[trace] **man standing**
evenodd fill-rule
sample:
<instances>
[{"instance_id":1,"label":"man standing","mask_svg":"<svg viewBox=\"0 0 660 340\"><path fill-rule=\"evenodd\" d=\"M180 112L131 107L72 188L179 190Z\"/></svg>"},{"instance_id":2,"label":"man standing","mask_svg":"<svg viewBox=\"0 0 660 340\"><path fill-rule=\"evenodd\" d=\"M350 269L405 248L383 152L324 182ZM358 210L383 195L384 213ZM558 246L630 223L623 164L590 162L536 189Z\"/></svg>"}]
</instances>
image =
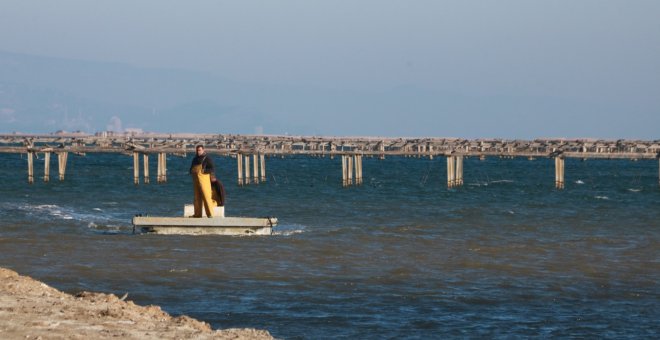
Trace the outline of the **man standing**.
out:
<instances>
[{"instance_id":1,"label":"man standing","mask_svg":"<svg viewBox=\"0 0 660 340\"><path fill-rule=\"evenodd\" d=\"M196 145L196 155L193 159L190 171L193 180L194 192L194 213L193 217L202 217L202 204L208 217L213 217L215 204L213 202L212 196L211 177L214 177L214 165L211 159L207 155L202 145Z\"/></svg>"}]
</instances>

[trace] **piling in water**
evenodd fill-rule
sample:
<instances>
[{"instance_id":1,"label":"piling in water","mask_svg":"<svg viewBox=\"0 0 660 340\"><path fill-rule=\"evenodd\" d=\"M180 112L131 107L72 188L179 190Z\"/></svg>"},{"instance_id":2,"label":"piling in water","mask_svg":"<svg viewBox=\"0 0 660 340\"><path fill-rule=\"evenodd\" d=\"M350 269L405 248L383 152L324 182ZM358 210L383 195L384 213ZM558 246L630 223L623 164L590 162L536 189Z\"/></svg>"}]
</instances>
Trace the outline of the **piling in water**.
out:
<instances>
[{"instance_id":1,"label":"piling in water","mask_svg":"<svg viewBox=\"0 0 660 340\"><path fill-rule=\"evenodd\" d=\"M253 180L255 184L259 184L260 177L259 176L259 157L257 153L253 154L253 164L254 162L253 169L253 176L254 180Z\"/></svg>"},{"instance_id":2,"label":"piling in water","mask_svg":"<svg viewBox=\"0 0 660 340\"><path fill-rule=\"evenodd\" d=\"M463 162L464 156L447 156L447 184L448 188L454 188L452 187L462 186L464 182L463 179Z\"/></svg>"},{"instance_id":3,"label":"piling in water","mask_svg":"<svg viewBox=\"0 0 660 340\"><path fill-rule=\"evenodd\" d=\"M355 173L355 184L357 185L361 185L362 183L362 156L360 155L354 155Z\"/></svg>"},{"instance_id":4,"label":"piling in water","mask_svg":"<svg viewBox=\"0 0 660 340\"><path fill-rule=\"evenodd\" d=\"M162 183L163 181L164 174L163 167L163 163L164 153L158 153L157 164L157 183Z\"/></svg>"},{"instance_id":5,"label":"piling in water","mask_svg":"<svg viewBox=\"0 0 660 340\"><path fill-rule=\"evenodd\" d=\"M260 154L260 158L261 174L261 181L264 182L266 181L266 171L265 160L265 156L264 154Z\"/></svg>"},{"instance_id":6,"label":"piling in water","mask_svg":"<svg viewBox=\"0 0 660 340\"><path fill-rule=\"evenodd\" d=\"M34 176L33 167L33 160L34 154L32 151L28 151L27 155L28 169L28 183L31 184L34 182L34 179L33 174Z\"/></svg>"},{"instance_id":7,"label":"piling in water","mask_svg":"<svg viewBox=\"0 0 660 340\"><path fill-rule=\"evenodd\" d=\"M50 157L51 153L49 152L45 152L44 155L44 182L49 182L50 164Z\"/></svg>"},{"instance_id":8,"label":"piling in water","mask_svg":"<svg viewBox=\"0 0 660 340\"><path fill-rule=\"evenodd\" d=\"M463 184L463 156L456 156L456 174L455 185L458 186L462 186Z\"/></svg>"},{"instance_id":9,"label":"piling in water","mask_svg":"<svg viewBox=\"0 0 660 340\"><path fill-rule=\"evenodd\" d=\"M149 184L150 181L149 176L149 155L145 153L143 156L143 164L144 182L145 184Z\"/></svg>"},{"instance_id":10,"label":"piling in water","mask_svg":"<svg viewBox=\"0 0 660 340\"><path fill-rule=\"evenodd\" d=\"M447 161L447 184L448 188L452 188L455 184L456 173L455 172L455 157L453 156L448 156L446 157Z\"/></svg>"},{"instance_id":11,"label":"piling in water","mask_svg":"<svg viewBox=\"0 0 660 340\"><path fill-rule=\"evenodd\" d=\"M138 152L133 152L133 160L134 180L134 184L137 185L139 184L139 156Z\"/></svg>"},{"instance_id":12,"label":"piling in water","mask_svg":"<svg viewBox=\"0 0 660 340\"><path fill-rule=\"evenodd\" d=\"M238 180L238 184L239 186L243 186L244 183L243 178L243 155L239 153L236 154L237 158L237 168Z\"/></svg>"},{"instance_id":13,"label":"piling in water","mask_svg":"<svg viewBox=\"0 0 660 340\"><path fill-rule=\"evenodd\" d=\"M249 155L245 155L245 183L246 185L251 183L250 161L250 157Z\"/></svg>"},{"instance_id":14,"label":"piling in water","mask_svg":"<svg viewBox=\"0 0 660 340\"><path fill-rule=\"evenodd\" d=\"M348 162L347 167L348 174L347 183L349 186L353 184L353 157L350 157L350 155L347 159Z\"/></svg>"},{"instance_id":15,"label":"piling in water","mask_svg":"<svg viewBox=\"0 0 660 340\"><path fill-rule=\"evenodd\" d=\"M65 177L66 169L68 156L68 152L61 152L59 153L58 154L58 167L59 181L63 181Z\"/></svg>"},{"instance_id":16,"label":"piling in water","mask_svg":"<svg viewBox=\"0 0 660 340\"><path fill-rule=\"evenodd\" d=\"M342 162L342 186L346 187L348 182L347 181L347 160L345 155L343 155L341 156Z\"/></svg>"},{"instance_id":17,"label":"piling in water","mask_svg":"<svg viewBox=\"0 0 660 340\"><path fill-rule=\"evenodd\" d=\"M563 157L557 156L559 157L555 157L555 187L558 189L563 189L564 187L564 161L565 161Z\"/></svg>"},{"instance_id":18,"label":"piling in water","mask_svg":"<svg viewBox=\"0 0 660 340\"><path fill-rule=\"evenodd\" d=\"M163 152L164 153L160 153L161 159L161 172L160 177L161 175L161 181L159 182L163 183L167 182L167 154Z\"/></svg>"}]
</instances>

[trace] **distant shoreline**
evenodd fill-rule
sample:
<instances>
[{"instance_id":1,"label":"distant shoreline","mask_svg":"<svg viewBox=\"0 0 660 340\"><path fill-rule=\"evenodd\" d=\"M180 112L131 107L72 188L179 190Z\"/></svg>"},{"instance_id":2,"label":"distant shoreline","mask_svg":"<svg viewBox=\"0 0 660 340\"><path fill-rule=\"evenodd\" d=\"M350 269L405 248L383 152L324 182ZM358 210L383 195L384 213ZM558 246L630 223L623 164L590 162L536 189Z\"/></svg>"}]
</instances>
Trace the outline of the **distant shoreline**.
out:
<instances>
[{"instance_id":1,"label":"distant shoreline","mask_svg":"<svg viewBox=\"0 0 660 340\"><path fill-rule=\"evenodd\" d=\"M65 138L164 138L190 139L193 138L204 139L233 138L299 139L336 140L392 141L397 140L427 140L431 141L438 140L457 141L455 140L472 141L569 141L592 142L602 141L607 142L617 141L630 142L660 142L660 138L656 139L620 138L578 137L556 137L540 136L532 139L522 138L494 137L487 137L471 138L451 136L385 136L365 135L367 136L349 135L342 136L336 135L300 135L278 134L252 134L218 133L161 132L119 132L105 131L92 133L82 132L72 132L60 131L62 132L40 133L8 132L0 132L0 138L15 138L19 137L36 138L60 137Z\"/></svg>"},{"instance_id":2,"label":"distant shoreline","mask_svg":"<svg viewBox=\"0 0 660 340\"><path fill-rule=\"evenodd\" d=\"M115 134L108 131L94 135L80 134L67 135L63 133L51 135L0 135L0 153L19 153L72 152L80 154L93 153L158 153L184 155L200 144L205 145L210 154L233 155L241 154L282 155L309 155L313 156L330 155L356 155L385 157L394 156L436 157L443 156L492 157L523 157L532 159L539 157L626 159L651 159L660 158L660 140L648 141L628 140L558 139L514 140L494 139L425 138L345 137L254 135L211 134Z\"/></svg>"}]
</instances>

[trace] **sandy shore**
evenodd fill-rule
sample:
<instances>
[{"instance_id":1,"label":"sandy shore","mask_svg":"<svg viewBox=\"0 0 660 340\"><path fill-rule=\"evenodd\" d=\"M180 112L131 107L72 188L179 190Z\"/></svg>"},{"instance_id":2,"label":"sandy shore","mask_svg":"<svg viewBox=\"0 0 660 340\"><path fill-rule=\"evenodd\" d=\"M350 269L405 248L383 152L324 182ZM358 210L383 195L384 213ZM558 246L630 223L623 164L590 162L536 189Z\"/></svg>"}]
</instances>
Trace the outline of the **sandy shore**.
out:
<instances>
[{"instance_id":1,"label":"sandy shore","mask_svg":"<svg viewBox=\"0 0 660 340\"><path fill-rule=\"evenodd\" d=\"M172 317L157 306L140 306L111 294L84 292L79 293L74 296L62 292L43 283L26 276L22 276L11 270L0 268L0 339L103 339L108 338L151 339L273 339L268 331L251 329L238 329L212 330L209 324L201 322L186 316Z\"/></svg>"}]
</instances>

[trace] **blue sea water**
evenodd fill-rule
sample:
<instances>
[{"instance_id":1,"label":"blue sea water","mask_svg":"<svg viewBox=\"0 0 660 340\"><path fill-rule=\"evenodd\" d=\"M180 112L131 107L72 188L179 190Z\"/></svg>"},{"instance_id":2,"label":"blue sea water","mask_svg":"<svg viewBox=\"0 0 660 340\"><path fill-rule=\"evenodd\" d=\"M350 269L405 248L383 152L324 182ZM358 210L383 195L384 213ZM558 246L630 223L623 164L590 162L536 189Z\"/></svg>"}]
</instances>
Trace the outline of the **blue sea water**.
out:
<instances>
[{"instance_id":1,"label":"blue sea water","mask_svg":"<svg viewBox=\"0 0 660 340\"><path fill-rule=\"evenodd\" d=\"M364 159L364 185L346 188L341 187L341 159L296 156L266 158L268 182L244 187L237 186L235 158L214 157L228 194L227 216L277 216L280 222L273 236L181 236L133 235L130 220L135 213L180 216L184 204L192 201L192 183L187 173L190 158L168 156L168 183L133 185L132 157L115 154L70 155L66 180L61 183L53 172L49 184L40 181L44 160L36 160L36 183L27 185L26 158L16 154L0 154L0 264L68 292L99 291L123 295L139 304L157 304L173 315L185 314L206 321L216 328L251 327L269 330L275 337L288 339L353 338L536 337L657 338L660 330L660 197L657 160L566 160L566 189L554 189L554 162L550 159L465 159L465 186L452 189L446 187L446 160L396 157ZM153 156L151 174L156 173Z\"/></svg>"}]
</instances>

